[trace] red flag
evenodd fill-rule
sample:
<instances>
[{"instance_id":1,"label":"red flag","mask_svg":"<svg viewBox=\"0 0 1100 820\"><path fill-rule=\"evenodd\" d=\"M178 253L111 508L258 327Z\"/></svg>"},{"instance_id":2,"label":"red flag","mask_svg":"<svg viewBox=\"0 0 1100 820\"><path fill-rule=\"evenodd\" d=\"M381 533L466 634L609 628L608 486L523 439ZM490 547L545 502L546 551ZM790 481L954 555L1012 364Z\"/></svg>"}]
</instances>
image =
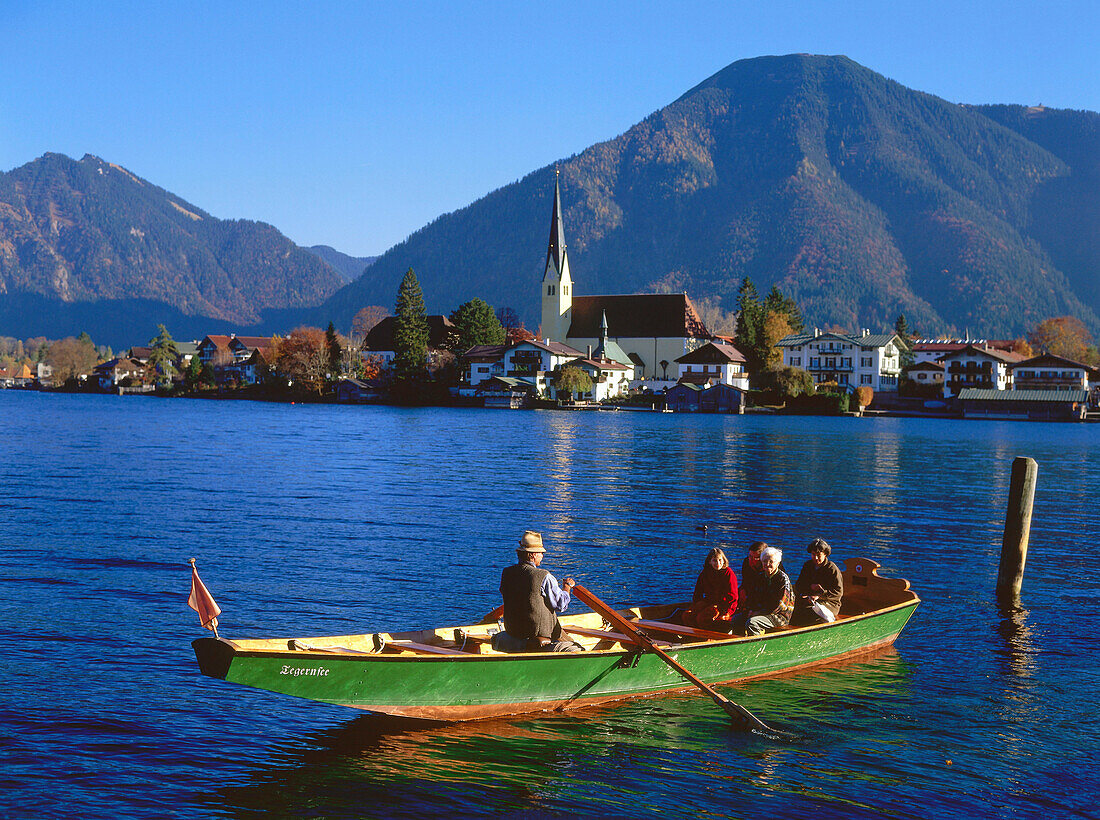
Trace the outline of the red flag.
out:
<instances>
[{"instance_id":1,"label":"red flag","mask_svg":"<svg viewBox=\"0 0 1100 820\"><path fill-rule=\"evenodd\" d=\"M191 562L192 569L191 591L188 599L188 606L198 613L203 627L213 630L217 635L217 616L221 614L221 611L208 590L199 577L195 565L194 558Z\"/></svg>"}]
</instances>

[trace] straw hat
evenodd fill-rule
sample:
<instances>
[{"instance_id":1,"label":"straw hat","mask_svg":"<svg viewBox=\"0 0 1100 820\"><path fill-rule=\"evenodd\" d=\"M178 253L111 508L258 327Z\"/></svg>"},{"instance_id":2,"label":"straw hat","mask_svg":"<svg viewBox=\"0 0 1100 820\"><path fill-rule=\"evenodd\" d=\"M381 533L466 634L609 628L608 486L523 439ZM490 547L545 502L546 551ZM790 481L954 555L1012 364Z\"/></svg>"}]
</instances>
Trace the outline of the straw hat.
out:
<instances>
[{"instance_id":1,"label":"straw hat","mask_svg":"<svg viewBox=\"0 0 1100 820\"><path fill-rule=\"evenodd\" d=\"M540 533L528 530L523 535L519 541L519 547L526 552L535 553L545 553L545 549L543 545L542 537Z\"/></svg>"}]
</instances>

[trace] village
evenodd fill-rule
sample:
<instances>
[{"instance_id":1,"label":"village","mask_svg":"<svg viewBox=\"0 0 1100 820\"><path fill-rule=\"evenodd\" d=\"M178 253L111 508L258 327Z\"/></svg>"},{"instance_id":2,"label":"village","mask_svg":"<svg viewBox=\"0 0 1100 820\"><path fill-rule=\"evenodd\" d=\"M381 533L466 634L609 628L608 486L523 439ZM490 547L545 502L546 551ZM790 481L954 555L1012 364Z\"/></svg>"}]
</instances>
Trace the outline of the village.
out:
<instances>
[{"instance_id":1,"label":"village","mask_svg":"<svg viewBox=\"0 0 1100 820\"><path fill-rule=\"evenodd\" d=\"M674 412L775 412L880 414L1079 421L1100 419L1100 368L1049 352L1035 354L1024 339L909 338L901 316L899 327L887 332L802 329L797 307L787 299L782 328L795 329L769 344L762 325L747 333L749 306L758 311L759 302L742 302L737 336L710 332L687 294L580 295L575 293L557 182L540 290L541 318L538 334L511 326L500 343L461 345L464 333L448 315L424 315L417 285L424 340L422 370L434 389L417 391L413 403L443 403L497 408L626 409ZM380 316L357 338L340 337L334 329L300 328L285 337L210 334L199 340L175 342L161 325L161 336L73 375L78 389L124 394L162 394L228 398L307 399L354 403L411 403L395 377L402 316ZM0 387L40 389L61 387L47 362L0 368Z\"/></svg>"}]
</instances>

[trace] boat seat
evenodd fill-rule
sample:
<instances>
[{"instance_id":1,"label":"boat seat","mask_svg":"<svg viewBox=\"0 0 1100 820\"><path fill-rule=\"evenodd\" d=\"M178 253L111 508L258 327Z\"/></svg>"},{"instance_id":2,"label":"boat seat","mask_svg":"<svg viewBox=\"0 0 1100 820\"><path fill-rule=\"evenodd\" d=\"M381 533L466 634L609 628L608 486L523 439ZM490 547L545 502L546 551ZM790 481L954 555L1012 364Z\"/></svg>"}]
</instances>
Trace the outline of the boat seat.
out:
<instances>
[{"instance_id":1,"label":"boat seat","mask_svg":"<svg viewBox=\"0 0 1100 820\"><path fill-rule=\"evenodd\" d=\"M403 640L398 640L387 643L383 652L387 649L404 650L418 654L461 655L467 655L471 653L451 648Z\"/></svg>"},{"instance_id":2,"label":"boat seat","mask_svg":"<svg viewBox=\"0 0 1100 820\"><path fill-rule=\"evenodd\" d=\"M572 635L577 635L630 645L634 645L634 641L631 637L624 634L612 631L562 625L562 631ZM651 642L659 646L671 646L670 642L655 640Z\"/></svg>"},{"instance_id":3,"label":"boat seat","mask_svg":"<svg viewBox=\"0 0 1100 820\"><path fill-rule=\"evenodd\" d=\"M359 654L371 654L370 652L339 645L331 646L317 646L309 644L297 639L291 639L288 643L288 648L295 651Z\"/></svg>"},{"instance_id":4,"label":"boat seat","mask_svg":"<svg viewBox=\"0 0 1100 820\"><path fill-rule=\"evenodd\" d=\"M686 637L694 637L706 640L728 640L735 637L734 635L664 622L642 619L631 621L636 625L645 629Z\"/></svg>"}]
</instances>

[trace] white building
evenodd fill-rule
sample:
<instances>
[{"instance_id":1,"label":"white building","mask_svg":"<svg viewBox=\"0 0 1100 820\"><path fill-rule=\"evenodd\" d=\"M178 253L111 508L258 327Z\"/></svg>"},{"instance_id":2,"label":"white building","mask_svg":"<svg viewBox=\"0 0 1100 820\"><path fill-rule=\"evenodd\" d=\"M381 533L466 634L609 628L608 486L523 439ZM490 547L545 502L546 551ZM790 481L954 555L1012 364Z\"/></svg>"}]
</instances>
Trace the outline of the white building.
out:
<instances>
[{"instance_id":1,"label":"white building","mask_svg":"<svg viewBox=\"0 0 1100 820\"><path fill-rule=\"evenodd\" d=\"M782 351L784 366L803 369L810 373L815 384L831 382L850 387L869 386L876 392L896 392L900 373L900 340L896 333L871 334L866 328L857 336L834 332L822 332L816 327L812 334L791 334L774 345Z\"/></svg>"},{"instance_id":2,"label":"white building","mask_svg":"<svg viewBox=\"0 0 1100 820\"><path fill-rule=\"evenodd\" d=\"M946 399L957 396L961 390L968 388L1001 391L1012 389L1013 383L1010 366L1023 360L1022 355L995 349L979 347L975 344L970 344L958 351L946 354L939 360L945 367L943 395Z\"/></svg>"},{"instance_id":3,"label":"white building","mask_svg":"<svg viewBox=\"0 0 1100 820\"><path fill-rule=\"evenodd\" d=\"M538 395L552 398L557 396L553 388L556 376L555 372L565 365L584 356L581 352L559 342L550 341L528 340L519 343L505 351L501 359L501 368L503 372L497 375L516 378L534 387Z\"/></svg>"}]
</instances>

